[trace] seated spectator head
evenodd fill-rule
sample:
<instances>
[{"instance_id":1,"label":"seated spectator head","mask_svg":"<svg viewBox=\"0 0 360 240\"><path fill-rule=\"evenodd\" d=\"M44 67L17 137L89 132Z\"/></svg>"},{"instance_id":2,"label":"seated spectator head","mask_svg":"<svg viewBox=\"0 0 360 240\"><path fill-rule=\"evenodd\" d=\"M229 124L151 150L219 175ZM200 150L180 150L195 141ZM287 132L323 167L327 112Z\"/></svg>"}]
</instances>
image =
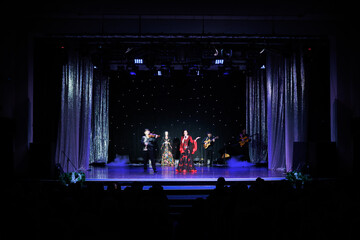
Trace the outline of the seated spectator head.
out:
<instances>
[{"instance_id":1,"label":"seated spectator head","mask_svg":"<svg viewBox=\"0 0 360 240\"><path fill-rule=\"evenodd\" d=\"M217 179L216 188L224 188L225 184L225 178L224 177L220 177Z\"/></svg>"}]
</instances>

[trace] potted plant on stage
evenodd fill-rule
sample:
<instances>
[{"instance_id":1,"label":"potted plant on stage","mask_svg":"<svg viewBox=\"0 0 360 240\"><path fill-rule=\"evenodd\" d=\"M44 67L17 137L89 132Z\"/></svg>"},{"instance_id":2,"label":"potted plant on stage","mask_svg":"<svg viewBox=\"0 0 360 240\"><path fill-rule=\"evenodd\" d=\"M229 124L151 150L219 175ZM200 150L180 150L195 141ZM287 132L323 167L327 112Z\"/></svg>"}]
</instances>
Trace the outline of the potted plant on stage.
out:
<instances>
[{"instance_id":1,"label":"potted plant on stage","mask_svg":"<svg viewBox=\"0 0 360 240\"><path fill-rule=\"evenodd\" d=\"M292 184L294 188L302 188L305 183L311 180L309 176L309 175L303 173L299 171L290 171L286 173L286 180L288 180Z\"/></svg>"},{"instance_id":2,"label":"potted plant on stage","mask_svg":"<svg viewBox=\"0 0 360 240\"><path fill-rule=\"evenodd\" d=\"M71 184L83 184L81 183L85 182L85 173L81 171L78 172L74 171L72 172L65 173L65 172L60 174L59 178L60 182L66 186L68 186Z\"/></svg>"}]
</instances>

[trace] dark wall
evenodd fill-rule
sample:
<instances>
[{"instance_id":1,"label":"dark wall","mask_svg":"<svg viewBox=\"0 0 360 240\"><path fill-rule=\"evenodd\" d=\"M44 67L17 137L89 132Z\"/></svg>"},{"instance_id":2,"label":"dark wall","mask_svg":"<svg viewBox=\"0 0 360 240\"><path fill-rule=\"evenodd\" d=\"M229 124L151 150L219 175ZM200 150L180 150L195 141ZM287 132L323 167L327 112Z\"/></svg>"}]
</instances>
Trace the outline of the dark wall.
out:
<instances>
[{"instance_id":1,"label":"dark wall","mask_svg":"<svg viewBox=\"0 0 360 240\"><path fill-rule=\"evenodd\" d=\"M67 62L66 55L67 49L61 48L64 46L56 41L50 41L47 39L37 39L35 42L34 53L34 119L36 120L33 125L34 133L34 142L39 143L49 143L54 144L57 139L57 127L59 122L61 105L62 73L62 66Z\"/></svg>"},{"instance_id":2,"label":"dark wall","mask_svg":"<svg viewBox=\"0 0 360 240\"><path fill-rule=\"evenodd\" d=\"M323 42L311 43L307 44L305 55L306 69L306 79L308 80L306 83L309 90L308 95L308 103L309 101L308 110L308 142L330 142L330 100L329 102L330 94L329 69L329 44L325 41Z\"/></svg>"},{"instance_id":3,"label":"dark wall","mask_svg":"<svg viewBox=\"0 0 360 240\"><path fill-rule=\"evenodd\" d=\"M1 41L3 48L1 56L1 64L0 95L0 110L2 141L1 152L5 154L1 155L2 161L6 162L4 171L6 174L11 173L19 173L16 175L23 175L27 168L27 154L29 139L31 138L30 125L30 120L32 100L29 96L29 86L28 82L29 72L29 53L28 49L29 43L29 39L26 30L21 25L15 30L8 25L3 28L4 35Z\"/></svg>"},{"instance_id":4,"label":"dark wall","mask_svg":"<svg viewBox=\"0 0 360 240\"><path fill-rule=\"evenodd\" d=\"M353 28L344 27L347 25L341 25L345 28L341 29L336 45L337 61L337 97L334 106L336 113L336 126L334 129L337 142L337 149L339 160L337 166L342 175L346 176L351 175L358 176L358 166L360 159L358 154L359 144L359 133L358 128L360 112L360 78L357 70L360 63L359 57L360 51L356 46L356 40L353 36Z\"/></svg>"}]
</instances>

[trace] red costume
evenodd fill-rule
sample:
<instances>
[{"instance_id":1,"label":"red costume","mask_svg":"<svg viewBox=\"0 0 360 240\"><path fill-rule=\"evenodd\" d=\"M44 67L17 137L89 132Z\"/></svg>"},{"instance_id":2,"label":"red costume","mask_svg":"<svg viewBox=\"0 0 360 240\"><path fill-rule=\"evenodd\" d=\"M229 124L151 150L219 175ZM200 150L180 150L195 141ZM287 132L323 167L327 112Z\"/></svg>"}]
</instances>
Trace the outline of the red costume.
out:
<instances>
[{"instance_id":1,"label":"red costume","mask_svg":"<svg viewBox=\"0 0 360 240\"><path fill-rule=\"evenodd\" d=\"M192 155L196 152L197 148L197 142L193 140L191 136L187 136L187 138L186 139L183 135L181 138L180 149L180 153L181 153L177 171L184 172L189 171L196 172L196 170L194 164Z\"/></svg>"}]
</instances>

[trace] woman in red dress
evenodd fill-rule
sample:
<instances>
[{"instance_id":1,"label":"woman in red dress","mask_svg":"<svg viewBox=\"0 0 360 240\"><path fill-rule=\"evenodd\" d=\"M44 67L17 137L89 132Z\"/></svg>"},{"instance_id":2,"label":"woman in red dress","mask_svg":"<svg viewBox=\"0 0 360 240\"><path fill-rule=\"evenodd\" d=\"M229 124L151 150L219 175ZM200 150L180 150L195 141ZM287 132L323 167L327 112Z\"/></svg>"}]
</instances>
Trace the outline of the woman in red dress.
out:
<instances>
[{"instance_id":1,"label":"woman in red dress","mask_svg":"<svg viewBox=\"0 0 360 240\"><path fill-rule=\"evenodd\" d=\"M184 130L183 136L181 137L180 150L180 157L178 166L176 170L178 172L183 172L185 173L189 171L192 172L196 172L196 170L194 164L192 155L196 152L197 148L197 142L196 142L199 138L199 137L194 140L193 140L191 136L189 135L187 130Z\"/></svg>"}]
</instances>

